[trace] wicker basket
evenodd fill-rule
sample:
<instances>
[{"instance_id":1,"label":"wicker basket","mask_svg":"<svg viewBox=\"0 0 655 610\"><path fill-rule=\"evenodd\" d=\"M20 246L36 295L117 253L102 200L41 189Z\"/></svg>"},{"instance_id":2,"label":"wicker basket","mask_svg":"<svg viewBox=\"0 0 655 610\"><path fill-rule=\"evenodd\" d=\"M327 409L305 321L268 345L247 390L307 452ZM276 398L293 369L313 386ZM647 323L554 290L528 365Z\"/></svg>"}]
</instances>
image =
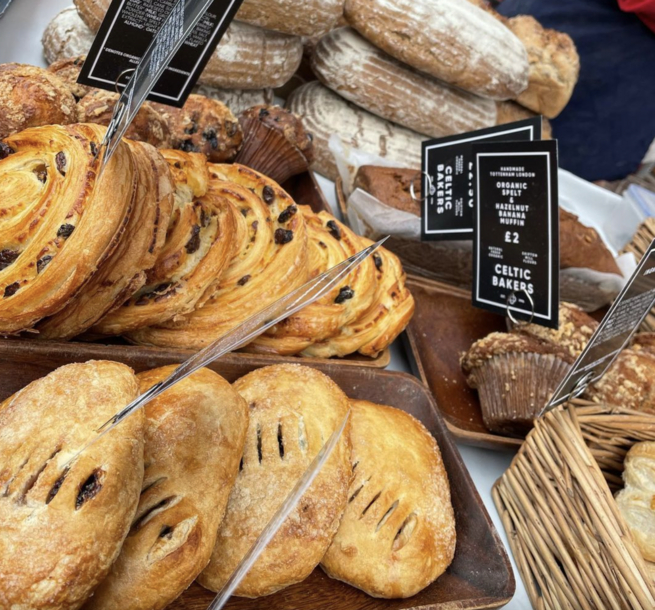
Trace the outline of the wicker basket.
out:
<instances>
[{"instance_id":1,"label":"wicker basket","mask_svg":"<svg viewBox=\"0 0 655 610\"><path fill-rule=\"evenodd\" d=\"M614 501L612 491L622 487L621 475L625 454L635 442L655 439L655 416L575 400L574 405L557 409L538 420L510 467L494 486L493 497L509 539L509 543L534 608L558 610L566 608L585 610L626 609L653 610L655 606L655 585Z\"/></svg>"}]
</instances>

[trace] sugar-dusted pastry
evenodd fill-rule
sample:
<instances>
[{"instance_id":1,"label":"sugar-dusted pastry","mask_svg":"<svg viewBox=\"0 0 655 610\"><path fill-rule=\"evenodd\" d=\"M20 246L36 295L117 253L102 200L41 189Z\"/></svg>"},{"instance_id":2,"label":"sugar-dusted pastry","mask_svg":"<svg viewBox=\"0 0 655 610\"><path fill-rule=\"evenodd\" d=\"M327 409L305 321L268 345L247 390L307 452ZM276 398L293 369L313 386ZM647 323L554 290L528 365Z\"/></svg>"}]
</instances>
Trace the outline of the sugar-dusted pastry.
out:
<instances>
[{"instance_id":1,"label":"sugar-dusted pastry","mask_svg":"<svg viewBox=\"0 0 655 610\"><path fill-rule=\"evenodd\" d=\"M326 358L336 356L341 357L357 352L366 356L375 357L389 346L407 326L414 312L415 302L405 283L405 274L398 258L392 252L380 247L372 257L377 271L375 296L371 307L358 319L343 327L333 336L323 341L316 342L302 352L303 356ZM363 248L372 244L369 240L361 238Z\"/></svg>"},{"instance_id":2,"label":"sugar-dusted pastry","mask_svg":"<svg viewBox=\"0 0 655 610\"><path fill-rule=\"evenodd\" d=\"M250 406L250 418L242 467L230 496L227 510L210 563L199 579L201 585L215 591L221 588L332 433L340 426L350 407L346 396L332 380L316 370L296 365L277 365L256 370L237 381L233 386ZM336 533L342 513L346 506L351 475L349 428L347 429L312 485L236 590L236 596L255 597L271 594L306 578L320 562Z\"/></svg>"},{"instance_id":3,"label":"sugar-dusted pastry","mask_svg":"<svg viewBox=\"0 0 655 610\"><path fill-rule=\"evenodd\" d=\"M624 518L642 555L647 561L655 562L655 505L653 501L655 497L655 442L642 442L634 445L627 454L624 463L623 479L626 486L616 495L616 500L619 510Z\"/></svg>"},{"instance_id":4,"label":"sugar-dusted pastry","mask_svg":"<svg viewBox=\"0 0 655 610\"><path fill-rule=\"evenodd\" d=\"M86 606L87 610L161 610L179 596L195 579L208 563L215 544L219 525L223 519L230 491L238 473L248 426L248 408L242 397L221 377L208 369L201 369L145 405L145 472L139 505L129 533L117 560ZM144 392L167 377L175 367L169 366L139 374L140 391Z\"/></svg>"},{"instance_id":5,"label":"sugar-dusted pastry","mask_svg":"<svg viewBox=\"0 0 655 610\"><path fill-rule=\"evenodd\" d=\"M306 131L300 118L291 112L278 106L261 105L250 108L238 117L244 133L244 142L236 161L260 172L281 184L293 176L307 171L313 160L313 136Z\"/></svg>"},{"instance_id":6,"label":"sugar-dusted pastry","mask_svg":"<svg viewBox=\"0 0 655 610\"><path fill-rule=\"evenodd\" d=\"M64 125L75 123L78 118L75 98L66 83L43 68L16 63L0 64L0 139L32 127L47 125Z\"/></svg>"},{"instance_id":7,"label":"sugar-dusted pastry","mask_svg":"<svg viewBox=\"0 0 655 610\"><path fill-rule=\"evenodd\" d=\"M182 108L153 103L154 107L165 120L170 130L171 147L188 152L200 152L205 154L211 162L228 162L234 160L241 146L243 139L243 134L238 120L228 107L220 101L192 93Z\"/></svg>"},{"instance_id":8,"label":"sugar-dusted pastry","mask_svg":"<svg viewBox=\"0 0 655 610\"><path fill-rule=\"evenodd\" d=\"M95 361L64 366L29 385L6 401L0 411L0 558L0 608L7 609L78 610L106 575L117 556L134 517L143 478L143 412L135 413L77 457L77 453L94 435L98 428L138 396L138 385L131 368L115 362ZM76 457L67 468L67 462Z\"/></svg>"},{"instance_id":9,"label":"sugar-dusted pastry","mask_svg":"<svg viewBox=\"0 0 655 610\"><path fill-rule=\"evenodd\" d=\"M77 81L86 57L85 55L77 55L79 56L68 57L58 60L50 65L47 69L47 71L57 76L64 81L71 90L77 102L94 88L78 83Z\"/></svg>"},{"instance_id":10,"label":"sugar-dusted pastry","mask_svg":"<svg viewBox=\"0 0 655 610\"><path fill-rule=\"evenodd\" d=\"M161 323L187 314L211 295L213 283L233 257L235 245L234 235L236 223L234 207L224 198L208 190L208 176L205 155L163 149L162 154L168 163L175 182L175 201L171 221L168 225L164 244L154 265L147 270L145 284L127 299L123 305L113 310L93 327L92 332L107 335L124 334L148 325Z\"/></svg>"},{"instance_id":11,"label":"sugar-dusted pastry","mask_svg":"<svg viewBox=\"0 0 655 610\"><path fill-rule=\"evenodd\" d=\"M2 211L0 218L0 333L13 333L31 328L41 318L54 314L65 306L115 248L130 209L136 177L133 157L127 144L121 143L98 181L100 159L96 157L105 129L94 125L73 125L69 126L50 126L30 129L0 141L0 204Z\"/></svg>"},{"instance_id":12,"label":"sugar-dusted pastry","mask_svg":"<svg viewBox=\"0 0 655 610\"><path fill-rule=\"evenodd\" d=\"M454 557L456 541L455 520L448 479L436 441L420 422L404 411L363 401L351 401L352 409L351 429L353 481L350 486L348 503L338 531L321 564L327 575L363 590L371 596L385 598L406 598L414 595L437 579L449 566Z\"/></svg>"},{"instance_id":13,"label":"sugar-dusted pastry","mask_svg":"<svg viewBox=\"0 0 655 610\"><path fill-rule=\"evenodd\" d=\"M341 328L359 319L373 304L377 287L376 270L373 258L369 257L342 282L322 298L275 326L248 346L248 351L286 355L295 355L315 342L327 339L339 332ZM306 222L308 235L308 265L310 278L317 276L354 255L365 248L364 241L326 212L313 213L308 206L298 206L298 213L302 214Z\"/></svg>"},{"instance_id":14,"label":"sugar-dusted pastry","mask_svg":"<svg viewBox=\"0 0 655 610\"><path fill-rule=\"evenodd\" d=\"M170 143L170 133L168 125L163 116L148 102L144 102L125 134L126 138L145 142L158 148L167 147ZM95 89L83 97L77 105L80 122L95 123L101 125L108 126L113 116L114 108L119 96L106 90Z\"/></svg>"},{"instance_id":15,"label":"sugar-dusted pastry","mask_svg":"<svg viewBox=\"0 0 655 610\"><path fill-rule=\"evenodd\" d=\"M130 296L143 287L147 280L146 273L156 262L164 245L173 208L174 192L173 178L165 159L151 145L128 140L137 168L137 181L129 218L117 247L70 302L56 314L42 321L37 327L38 333L36 337L42 339L70 339L87 330L109 311L123 304Z\"/></svg>"},{"instance_id":16,"label":"sugar-dusted pastry","mask_svg":"<svg viewBox=\"0 0 655 610\"><path fill-rule=\"evenodd\" d=\"M129 334L129 339L139 344L191 349L204 347L260 310L304 283L307 278L307 232L302 214L292 214L296 205L292 198L274 182L253 170L240 165L210 165L210 194L226 199L236 208L237 228L233 233L236 244L236 255L208 292L210 296L201 307L184 317L134 332Z\"/></svg>"},{"instance_id":17,"label":"sugar-dusted pastry","mask_svg":"<svg viewBox=\"0 0 655 610\"><path fill-rule=\"evenodd\" d=\"M46 61L51 64L59 60L86 54L92 46L95 35L80 17L74 6L69 6L60 12L50 21L43 34L42 39L43 50Z\"/></svg>"}]
</instances>

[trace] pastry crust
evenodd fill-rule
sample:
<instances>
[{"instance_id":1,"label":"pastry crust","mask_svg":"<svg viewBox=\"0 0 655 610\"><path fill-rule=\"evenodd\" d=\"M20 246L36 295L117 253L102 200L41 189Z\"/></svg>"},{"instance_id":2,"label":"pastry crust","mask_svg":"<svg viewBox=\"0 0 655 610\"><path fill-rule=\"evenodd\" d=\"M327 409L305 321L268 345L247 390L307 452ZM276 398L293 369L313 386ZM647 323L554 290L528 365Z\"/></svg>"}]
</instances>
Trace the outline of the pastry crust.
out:
<instances>
[{"instance_id":1,"label":"pastry crust","mask_svg":"<svg viewBox=\"0 0 655 610\"><path fill-rule=\"evenodd\" d=\"M146 271L154 265L163 247L173 207L174 182L166 161L151 145L127 140L136 163L137 171L137 183L130 217L117 247L72 301L58 313L38 324L38 339L70 339L87 330L107 312L120 306L146 283Z\"/></svg>"},{"instance_id":2,"label":"pastry crust","mask_svg":"<svg viewBox=\"0 0 655 610\"><path fill-rule=\"evenodd\" d=\"M289 195L274 182L253 170L237 164L229 165L210 165L210 193L230 201L237 210L237 229L234 234L237 247L233 260L207 293L211 295L204 305L185 317L131 333L129 339L139 344L178 348L197 349L204 347L241 323L255 313L305 282L307 278L307 237L305 223L301 214L295 214L286 223L280 223L280 215L295 204Z\"/></svg>"},{"instance_id":3,"label":"pastry crust","mask_svg":"<svg viewBox=\"0 0 655 610\"><path fill-rule=\"evenodd\" d=\"M160 114L168 125L170 132L171 147L188 152L200 152L205 154L211 162L221 163L233 161L238 153L243 140L243 134L238 120L226 105L219 101L201 95L191 94L182 109L155 103L151 104Z\"/></svg>"},{"instance_id":4,"label":"pastry crust","mask_svg":"<svg viewBox=\"0 0 655 610\"><path fill-rule=\"evenodd\" d=\"M235 244L233 238L236 222L236 212L227 200L207 190L207 166L203 155L165 149L162 153L172 171L176 186L175 203L171 221L166 232L165 242L153 267L147 271L145 285L137 291L120 307L111 312L93 328L92 332L102 334L123 334L132 339L131 331L153 324L162 323L193 311L196 306L201 306L213 291L213 282L232 258Z\"/></svg>"},{"instance_id":5,"label":"pastry crust","mask_svg":"<svg viewBox=\"0 0 655 610\"><path fill-rule=\"evenodd\" d=\"M285 355L296 355L315 342L327 339L337 333L343 327L359 319L372 305L377 288L376 269L373 259L369 257L342 282L322 298L271 329L248 346L247 351ZM315 277L347 259L365 248L363 240L325 211L314 214L308 206L298 206L306 222L308 234L308 265L310 277Z\"/></svg>"},{"instance_id":6,"label":"pastry crust","mask_svg":"<svg viewBox=\"0 0 655 610\"><path fill-rule=\"evenodd\" d=\"M145 473L139 506L129 534L108 576L97 589L86 607L90 610L159 610L164 608L184 591L207 565L216 541L218 527L224 516L229 494L238 473L248 426L248 408L243 398L221 377L208 369L201 369L149 403L145 408ZM144 392L167 377L176 367L169 366L139 374L140 391Z\"/></svg>"},{"instance_id":7,"label":"pastry crust","mask_svg":"<svg viewBox=\"0 0 655 610\"><path fill-rule=\"evenodd\" d=\"M170 145L170 133L168 125L165 119L149 102L144 102L125 134L126 138L148 143L158 148L164 148ZM95 89L83 97L77 105L80 122L85 122L108 126L113 117L114 107L120 96L116 94L99 89Z\"/></svg>"},{"instance_id":8,"label":"pastry crust","mask_svg":"<svg viewBox=\"0 0 655 610\"><path fill-rule=\"evenodd\" d=\"M199 579L200 584L215 591L221 588L332 433L339 427L349 409L348 399L337 385L325 375L313 369L296 365L277 365L257 370L237 381L234 386L250 406L250 419L242 467L230 496L226 516L219 530L218 539L210 563ZM342 513L345 508L351 475L349 430L347 429L315 481L236 590L236 596L257 597L270 594L305 579L319 563L337 530Z\"/></svg>"},{"instance_id":9,"label":"pastry crust","mask_svg":"<svg viewBox=\"0 0 655 610\"><path fill-rule=\"evenodd\" d=\"M414 299L405 285L405 274L399 259L389 251L380 247L373 257L377 272L376 291L372 306L356 321L341 328L337 334L327 340L315 343L303 351L302 355L311 357L328 358L335 356L342 357L357 351L363 355L375 357L390 345L409 323L413 314L415 306ZM360 238L364 247L373 243L364 238Z\"/></svg>"},{"instance_id":10,"label":"pastry crust","mask_svg":"<svg viewBox=\"0 0 655 610\"><path fill-rule=\"evenodd\" d=\"M55 75L65 82L73 94L77 102L94 88L78 83L77 81L86 57L84 54L79 56L69 57L59 60L51 64L46 70Z\"/></svg>"},{"instance_id":11,"label":"pastry crust","mask_svg":"<svg viewBox=\"0 0 655 610\"><path fill-rule=\"evenodd\" d=\"M402 598L413 596L431 583L445 571L454 557L456 543L455 520L450 498L449 482L436 441L418 420L398 409L362 401L352 401L352 461L355 477L349 491L349 501L336 536L322 561L321 566L329 576L361 589L373 597Z\"/></svg>"},{"instance_id":12,"label":"pastry crust","mask_svg":"<svg viewBox=\"0 0 655 610\"><path fill-rule=\"evenodd\" d=\"M31 127L47 125L64 125L75 123L78 117L75 99L72 92L64 82L56 76L39 67L14 63L0 64L0 140Z\"/></svg>"},{"instance_id":13,"label":"pastry crust","mask_svg":"<svg viewBox=\"0 0 655 610\"><path fill-rule=\"evenodd\" d=\"M0 201L3 209L0 221L0 291L0 333L13 333L31 328L37 321L62 309L84 284L114 249L128 216L135 186L135 164L127 144L121 143L98 181L99 159L95 157L106 130L94 125L36 127L9 137L0 143Z\"/></svg>"},{"instance_id":14,"label":"pastry crust","mask_svg":"<svg viewBox=\"0 0 655 610\"><path fill-rule=\"evenodd\" d=\"M67 469L63 466L95 435L95 430L138 395L138 386L132 370L119 363L99 361L67 365L32 383L9 399L0 413L0 519L2 526L0 541L0 607L40 610L77 610L103 578L118 555L135 513L143 476L143 412L137 412L78 456Z\"/></svg>"}]
</instances>

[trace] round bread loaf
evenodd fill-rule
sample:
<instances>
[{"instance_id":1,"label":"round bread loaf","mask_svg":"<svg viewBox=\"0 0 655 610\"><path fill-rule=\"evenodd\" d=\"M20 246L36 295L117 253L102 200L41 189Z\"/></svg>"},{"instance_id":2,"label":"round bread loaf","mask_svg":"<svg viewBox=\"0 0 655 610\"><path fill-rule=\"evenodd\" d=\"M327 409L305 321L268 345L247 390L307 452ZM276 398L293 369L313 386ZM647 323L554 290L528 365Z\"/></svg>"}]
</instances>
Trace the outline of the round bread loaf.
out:
<instances>
[{"instance_id":1,"label":"round bread loaf","mask_svg":"<svg viewBox=\"0 0 655 610\"><path fill-rule=\"evenodd\" d=\"M329 139L335 133L347 147L352 147L393 161L400 167L421 168L421 149L424 136L384 120L348 102L318 82L311 82L294 91L287 102L287 107L302 118L305 128L314 136L314 162L310 168L335 181L339 174L333 155L329 148Z\"/></svg>"},{"instance_id":2,"label":"round bread loaf","mask_svg":"<svg viewBox=\"0 0 655 610\"><path fill-rule=\"evenodd\" d=\"M241 89L228 89L213 87L209 85L199 85L194 88L194 93L222 102L237 116L246 110L254 106L261 105L269 105L273 103L274 97L274 93L272 89L253 89L249 90Z\"/></svg>"},{"instance_id":3,"label":"round bread loaf","mask_svg":"<svg viewBox=\"0 0 655 610\"><path fill-rule=\"evenodd\" d=\"M262 27L266 29L301 36L319 36L327 32L334 27L343 13L344 0L301 0L300 2L292 0L245 0L237 14L237 18L241 21Z\"/></svg>"},{"instance_id":4,"label":"round bread loaf","mask_svg":"<svg viewBox=\"0 0 655 610\"><path fill-rule=\"evenodd\" d=\"M323 83L343 97L374 114L420 133L435 137L441 137L493 126L496 122L496 107L494 101L466 92L417 71L398 61L372 44L351 28L339 28L324 36L315 49L312 60L313 71Z\"/></svg>"},{"instance_id":5,"label":"round bread loaf","mask_svg":"<svg viewBox=\"0 0 655 610\"><path fill-rule=\"evenodd\" d=\"M46 28L42 37L42 44L46 61L50 64L62 59L87 54L94 39L94 33L80 17L75 7L69 7L56 15Z\"/></svg>"},{"instance_id":6,"label":"round bread loaf","mask_svg":"<svg viewBox=\"0 0 655 610\"><path fill-rule=\"evenodd\" d=\"M347 0L345 7L346 18L350 24L374 44L399 60L417 69L471 92L495 99L514 99L527 88L529 67L526 49L519 39L499 20L470 2L459 0Z\"/></svg>"}]
</instances>

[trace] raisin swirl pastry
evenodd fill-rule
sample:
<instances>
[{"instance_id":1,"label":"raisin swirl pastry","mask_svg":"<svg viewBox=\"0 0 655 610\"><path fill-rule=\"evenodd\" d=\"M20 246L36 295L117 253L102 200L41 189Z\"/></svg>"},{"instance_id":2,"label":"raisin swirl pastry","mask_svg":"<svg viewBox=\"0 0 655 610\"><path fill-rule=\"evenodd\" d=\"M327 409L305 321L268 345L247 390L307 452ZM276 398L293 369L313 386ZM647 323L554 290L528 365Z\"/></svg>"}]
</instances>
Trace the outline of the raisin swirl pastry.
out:
<instances>
[{"instance_id":1,"label":"raisin swirl pastry","mask_svg":"<svg viewBox=\"0 0 655 610\"><path fill-rule=\"evenodd\" d=\"M37 339L69 339L87 330L107 312L121 305L133 294L143 287L147 280L145 272L155 264L164 245L173 206L174 181L166 161L152 146L144 143L127 141L136 162L137 170L137 182L132 209L128 223L117 247L77 295L61 311L41 322L37 327L38 332Z\"/></svg>"},{"instance_id":2,"label":"raisin swirl pastry","mask_svg":"<svg viewBox=\"0 0 655 610\"><path fill-rule=\"evenodd\" d=\"M86 282L117 245L120 233L128 217L136 181L135 164L127 144L121 143L98 181L99 161L96 154L105 129L94 125L35 127L0 141L0 333L8 334L29 329L38 321L61 310Z\"/></svg>"},{"instance_id":3,"label":"raisin swirl pastry","mask_svg":"<svg viewBox=\"0 0 655 610\"><path fill-rule=\"evenodd\" d=\"M214 285L212 295L203 306L183 318L130 333L128 339L138 344L193 349L204 347L258 311L305 282L307 278L307 239L305 222L301 214L292 214L289 210L296 205L289 195L274 182L251 169L238 165L210 165L210 192L225 198L236 207L238 226L235 235L237 246L235 257ZM285 213L291 217L282 223L280 217Z\"/></svg>"},{"instance_id":4,"label":"raisin swirl pastry","mask_svg":"<svg viewBox=\"0 0 655 610\"><path fill-rule=\"evenodd\" d=\"M385 248L381 248L372 256L377 270L377 286L373 305L356 321L341 328L337 334L327 340L314 343L302 352L302 356L329 358L334 356L341 357L356 352L366 356L375 357L390 345L405 328L411 319L415 306L414 299L405 285L405 274L398 258ZM372 243L364 238L360 238L365 248Z\"/></svg>"},{"instance_id":5,"label":"raisin swirl pastry","mask_svg":"<svg viewBox=\"0 0 655 610\"><path fill-rule=\"evenodd\" d=\"M145 285L136 292L120 307L111 312L91 329L92 333L111 335L123 334L142 327L162 323L191 312L197 306L201 305L211 292L205 294L234 254L235 243L233 237L235 232L236 212L227 200L212 192L207 191L208 182L207 165L203 155L172 150L163 150L162 154L168 163L174 178L176 189L174 207L165 242L153 267L147 271Z\"/></svg>"},{"instance_id":6,"label":"raisin swirl pastry","mask_svg":"<svg viewBox=\"0 0 655 610\"><path fill-rule=\"evenodd\" d=\"M0 549L0 609L77 610L105 577L118 556L135 514L143 477L144 413L136 412L116 430L104 436L66 466L101 425L138 395L137 381L130 367L114 362L94 361L64 366L33 382L6 401L0 410Z\"/></svg>"},{"instance_id":7,"label":"raisin swirl pastry","mask_svg":"<svg viewBox=\"0 0 655 610\"><path fill-rule=\"evenodd\" d=\"M372 306L377 286L376 269L373 259L369 258L365 261L327 295L271 329L248 346L247 351L285 355L294 355L300 353L314 342L324 340L336 334L343 327L360 318ZM365 246L359 237L329 214L325 212L314 214L308 206L298 206L307 224L308 238L308 265L310 278L317 276L362 250ZM289 212L285 217L291 217Z\"/></svg>"}]
</instances>

